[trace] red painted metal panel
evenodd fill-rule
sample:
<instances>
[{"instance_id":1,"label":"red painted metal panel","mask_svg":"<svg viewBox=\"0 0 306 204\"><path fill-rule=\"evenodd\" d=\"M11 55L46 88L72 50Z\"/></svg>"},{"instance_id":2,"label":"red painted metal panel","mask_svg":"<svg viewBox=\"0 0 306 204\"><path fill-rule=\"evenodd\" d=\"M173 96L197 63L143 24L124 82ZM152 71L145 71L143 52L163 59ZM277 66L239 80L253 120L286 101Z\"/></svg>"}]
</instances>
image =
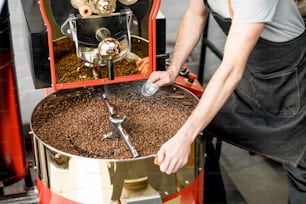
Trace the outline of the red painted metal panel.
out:
<instances>
[{"instance_id":1,"label":"red painted metal panel","mask_svg":"<svg viewBox=\"0 0 306 204\"><path fill-rule=\"evenodd\" d=\"M22 128L19 113L19 109L17 96L16 91L16 87L13 69L11 61L12 61L10 51L2 52L0 50L0 180L3 181L4 185L9 185L19 180L25 176L25 165L26 167L24 144L22 132Z\"/></svg>"},{"instance_id":2,"label":"red painted metal panel","mask_svg":"<svg viewBox=\"0 0 306 204\"><path fill-rule=\"evenodd\" d=\"M26 164L24 142L22 132L22 127L20 117L17 88L13 63L10 25L8 7L8 1L5 2L0 14L0 181L6 186L11 184L23 178L26 174L25 168Z\"/></svg>"}]
</instances>

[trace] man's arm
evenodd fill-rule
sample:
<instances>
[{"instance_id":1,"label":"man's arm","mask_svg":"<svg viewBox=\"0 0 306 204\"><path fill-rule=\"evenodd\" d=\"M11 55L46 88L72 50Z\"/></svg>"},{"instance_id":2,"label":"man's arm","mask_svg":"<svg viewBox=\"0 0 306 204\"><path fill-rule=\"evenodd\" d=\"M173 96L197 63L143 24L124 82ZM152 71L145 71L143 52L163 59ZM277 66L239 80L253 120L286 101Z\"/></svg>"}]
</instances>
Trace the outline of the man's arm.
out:
<instances>
[{"instance_id":1,"label":"man's arm","mask_svg":"<svg viewBox=\"0 0 306 204\"><path fill-rule=\"evenodd\" d=\"M190 0L180 23L177 37L176 42L173 53L173 60L168 69L172 69L178 72L180 68L186 61L191 52L199 41L205 25L208 15L208 11L204 4L203 0Z\"/></svg>"},{"instance_id":2,"label":"man's arm","mask_svg":"<svg viewBox=\"0 0 306 204\"><path fill-rule=\"evenodd\" d=\"M252 23L248 24L232 24L228 37L226 41L223 60L209 82L196 108L179 131L167 142L162 146L158 153L158 161L162 162L160 166L161 171L169 174L175 172L187 163L190 150L190 146L195 139L200 133L211 121L219 111L234 90L241 79L249 56L253 48L264 28L265 24L263 23Z\"/></svg>"},{"instance_id":3,"label":"man's arm","mask_svg":"<svg viewBox=\"0 0 306 204\"><path fill-rule=\"evenodd\" d=\"M149 80L155 83L159 86L163 86L165 85L174 83L179 71L182 66L186 61L191 52L199 41L205 25L208 15L208 11L204 4L203 0L190 0L182 18L179 26L178 33L175 46L173 51L171 63L167 69L167 73L158 71L151 74Z\"/></svg>"}]
</instances>

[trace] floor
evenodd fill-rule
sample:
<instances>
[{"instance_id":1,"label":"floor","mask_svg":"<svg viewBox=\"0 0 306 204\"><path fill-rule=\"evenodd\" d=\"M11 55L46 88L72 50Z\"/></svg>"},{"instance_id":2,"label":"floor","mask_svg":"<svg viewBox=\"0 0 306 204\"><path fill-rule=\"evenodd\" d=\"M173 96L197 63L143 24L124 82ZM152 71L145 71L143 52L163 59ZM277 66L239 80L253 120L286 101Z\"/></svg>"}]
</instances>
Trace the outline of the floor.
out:
<instances>
[{"instance_id":1,"label":"floor","mask_svg":"<svg viewBox=\"0 0 306 204\"><path fill-rule=\"evenodd\" d=\"M252 155L248 152L226 143L222 143L220 162L224 179L229 204L242 204L246 203L251 204L283 204L287 203L287 179L280 164L274 162L257 155ZM11 17L12 31L15 55L15 62L17 71L18 87L21 110L22 121L25 126L26 137L28 137L29 120L31 116L32 111L37 103L43 98L43 91L34 89L30 71L29 48L27 42L26 24L22 12L20 1L16 0L10 0L9 2ZM161 0L161 11L166 16L167 22L166 30L167 48L168 53L172 51L175 41L179 22L182 15L187 4L187 1L181 1L177 4L177 0ZM206 56L204 79L204 86L213 73L220 61L209 49ZM225 37L211 18L209 30L209 39L221 50L224 43ZM198 72L200 56L201 44L199 43L189 57L187 63L194 73ZM15 190L23 184L19 183L10 187L9 191Z\"/></svg>"}]
</instances>

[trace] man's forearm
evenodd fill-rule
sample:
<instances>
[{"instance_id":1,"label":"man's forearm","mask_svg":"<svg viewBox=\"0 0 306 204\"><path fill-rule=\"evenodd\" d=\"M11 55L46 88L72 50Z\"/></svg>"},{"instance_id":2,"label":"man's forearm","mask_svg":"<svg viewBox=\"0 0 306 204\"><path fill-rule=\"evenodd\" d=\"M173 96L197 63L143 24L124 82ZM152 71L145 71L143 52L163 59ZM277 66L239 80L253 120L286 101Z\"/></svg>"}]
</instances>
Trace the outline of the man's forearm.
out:
<instances>
[{"instance_id":1,"label":"man's forearm","mask_svg":"<svg viewBox=\"0 0 306 204\"><path fill-rule=\"evenodd\" d=\"M205 17L192 14L192 12L187 11L184 15L181 22L179 26L177 38L173 53L173 57L169 68L175 70L178 74L178 72L180 68L186 61L188 57L192 51L199 41L205 25L208 13L205 13Z\"/></svg>"}]
</instances>

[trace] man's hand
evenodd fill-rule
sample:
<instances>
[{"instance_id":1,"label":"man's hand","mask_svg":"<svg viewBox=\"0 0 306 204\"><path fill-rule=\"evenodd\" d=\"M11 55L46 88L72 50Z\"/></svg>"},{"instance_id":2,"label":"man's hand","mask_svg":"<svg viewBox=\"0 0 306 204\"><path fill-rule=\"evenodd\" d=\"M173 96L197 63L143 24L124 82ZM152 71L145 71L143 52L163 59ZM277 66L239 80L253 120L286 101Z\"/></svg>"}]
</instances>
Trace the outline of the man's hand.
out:
<instances>
[{"instance_id":1,"label":"man's hand","mask_svg":"<svg viewBox=\"0 0 306 204\"><path fill-rule=\"evenodd\" d=\"M187 164L189 156L191 149L191 144L185 138L184 140L184 135L177 133L177 134L162 145L157 155L158 157L156 162L160 165L160 171L161 171L167 174L171 174L176 172L185 165Z\"/></svg>"}]
</instances>

